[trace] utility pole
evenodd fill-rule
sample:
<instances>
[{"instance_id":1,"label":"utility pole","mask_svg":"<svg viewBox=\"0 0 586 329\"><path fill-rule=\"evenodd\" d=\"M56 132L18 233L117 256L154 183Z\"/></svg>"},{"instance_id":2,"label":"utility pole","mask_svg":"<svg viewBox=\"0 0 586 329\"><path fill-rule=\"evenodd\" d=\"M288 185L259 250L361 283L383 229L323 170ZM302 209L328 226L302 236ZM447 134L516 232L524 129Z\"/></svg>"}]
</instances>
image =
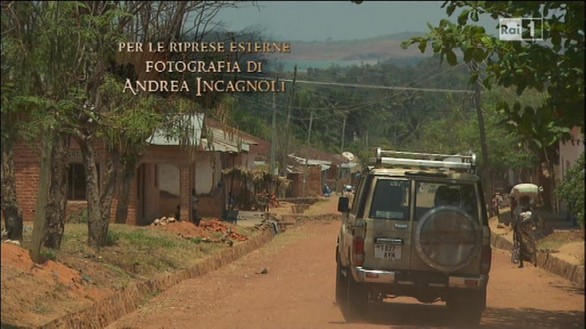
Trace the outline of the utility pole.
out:
<instances>
[{"instance_id":1,"label":"utility pole","mask_svg":"<svg viewBox=\"0 0 586 329\"><path fill-rule=\"evenodd\" d=\"M291 130L290 127L290 123L291 111L294 103L295 91L295 86L297 71L297 64L294 67L294 73L292 83L292 87L290 99L289 106L286 119L285 143L282 162L282 176L286 176L287 172L287 166L289 149L290 135Z\"/></svg>"},{"instance_id":2,"label":"utility pole","mask_svg":"<svg viewBox=\"0 0 586 329\"><path fill-rule=\"evenodd\" d=\"M303 196L306 196L306 187L307 179L308 161L309 153L308 155L308 150L310 143L312 125L313 117L313 112L314 111L310 112L310 117L308 135L306 146L305 159L304 177L303 180Z\"/></svg>"},{"instance_id":3,"label":"utility pole","mask_svg":"<svg viewBox=\"0 0 586 329\"><path fill-rule=\"evenodd\" d=\"M345 132L345 130L347 115L345 112L343 119L341 142L340 154L344 152ZM336 184L336 190L339 191L341 190L339 184L342 178L342 163L338 168L338 178Z\"/></svg>"},{"instance_id":4,"label":"utility pole","mask_svg":"<svg viewBox=\"0 0 586 329\"><path fill-rule=\"evenodd\" d=\"M489 193L485 195L485 202L488 203L492 197L493 189L493 184L492 180L487 177L490 172L490 162L488 157L488 153L486 140L484 123L480 99L481 95L480 90L480 82L478 78L474 85L474 98L475 104L478 120L480 139L481 145L481 149L483 160L484 173L482 178L485 186L489 188ZM470 68L473 73L479 74L478 65L474 60L470 65Z\"/></svg>"},{"instance_id":5,"label":"utility pole","mask_svg":"<svg viewBox=\"0 0 586 329\"><path fill-rule=\"evenodd\" d=\"M347 119L346 114L344 114L342 130L341 141L341 147L340 152L344 152L345 133L346 119Z\"/></svg>"},{"instance_id":6,"label":"utility pole","mask_svg":"<svg viewBox=\"0 0 586 329\"><path fill-rule=\"evenodd\" d=\"M270 158L270 162L269 167L270 175L274 174L275 165L275 161L276 139L276 105L275 92L273 92L272 103L273 110L272 117L272 126L271 143Z\"/></svg>"}]
</instances>

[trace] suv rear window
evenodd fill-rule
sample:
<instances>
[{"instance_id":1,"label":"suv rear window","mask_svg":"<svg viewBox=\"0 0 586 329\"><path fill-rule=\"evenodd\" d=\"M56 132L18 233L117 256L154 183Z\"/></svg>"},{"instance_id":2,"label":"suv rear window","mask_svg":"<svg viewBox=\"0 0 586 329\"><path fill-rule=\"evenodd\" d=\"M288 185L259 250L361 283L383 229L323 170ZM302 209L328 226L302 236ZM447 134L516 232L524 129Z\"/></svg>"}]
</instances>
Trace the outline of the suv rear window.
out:
<instances>
[{"instance_id":1,"label":"suv rear window","mask_svg":"<svg viewBox=\"0 0 586 329\"><path fill-rule=\"evenodd\" d=\"M373 219L403 220L408 221L409 219L409 212L410 180L403 180L381 179L377 179L371 205L369 217Z\"/></svg>"},{"instance_id":2,"label":"suv rear window","mask_svg":"<svg viewBox=\"0 0 586 329\"><path fill-rule=\"evenodd\" d=\"M478 219L478 214L476 190L474 184L470 183L450 184L434 182L417 182L416 187L416 220L420 218L428 211L436 207L445 206L451 206L459 208L467 213L474 218Z\"/></svg>"}]
</instances>

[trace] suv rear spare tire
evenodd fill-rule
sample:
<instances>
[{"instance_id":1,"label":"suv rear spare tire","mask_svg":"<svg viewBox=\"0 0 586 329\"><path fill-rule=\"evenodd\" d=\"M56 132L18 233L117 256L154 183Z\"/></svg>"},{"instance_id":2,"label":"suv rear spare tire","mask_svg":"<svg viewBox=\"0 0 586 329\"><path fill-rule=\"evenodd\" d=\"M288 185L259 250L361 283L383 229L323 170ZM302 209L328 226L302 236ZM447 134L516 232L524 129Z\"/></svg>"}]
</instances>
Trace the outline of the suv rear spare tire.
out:
<instances>
[{"instance_id":1,"label":"suv rear spare tire","mask_svg":"<svg viewBox=\"0 0 586 329\"><path fill-rule=\"evenodd\" d=\"M481 248L481 238L479 226L476 220L459 208L451 206L441 206L428 211L418 222L415 234L415 245L419 256L426 264L433 268L446 273L454 272L468 265L478 254Z\"/></svg>"}]
</instances>

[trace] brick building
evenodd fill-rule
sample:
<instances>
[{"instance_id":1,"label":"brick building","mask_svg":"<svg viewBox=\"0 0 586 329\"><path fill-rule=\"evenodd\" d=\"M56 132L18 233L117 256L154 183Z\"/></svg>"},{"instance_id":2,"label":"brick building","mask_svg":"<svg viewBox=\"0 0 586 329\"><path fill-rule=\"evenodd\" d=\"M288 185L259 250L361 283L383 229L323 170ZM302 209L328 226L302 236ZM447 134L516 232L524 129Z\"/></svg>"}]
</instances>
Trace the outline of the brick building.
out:
<instances>
[{"instance_id":1,"label":"brick building","mask_svg":"<svg viewBox=\"0 0 586 329\"><path fill-rule=\"evenodd\" d=\"M351 170L357 165L354 163L350 163L340 155L332 154L310 147L304 147L297 152L289 155L290 165L289 164L287 178L292 181L291 187L288 196L294 197L305 196L319 196L323 194L322 190L325 183L334 191L341 191L343 186L347 184L351 184ZM303 181L306 176L305 189L304 194ZM307 166L307 175L304 172Z\"/></svg>"},{"instance_id":2,"label":"brick building","mask_svg":"<svg viewBox=\"0 0 586 329\"><path fill-rule=\"evenodd\" d=\"M222 170L233 166L250 167L257 155L251 147L259 144L249 136L245 137L243 133L210 119L204 123L204 114L197 114L188 118L192 123L194 147L181 146L177 140L165 138L162 134L155 133L151 137L137 167L131 188L128 212L126 223L134 225L149 225L154 219L164 216L174 216L179 206L181 219L190 219L190 197L192 189L196 189L199 199L198 210L199 216L222 216L227 195L222 182ZM39 151L36 146L19 143L14 148L14 160L18 203L22 210L25 222L34 220L39 183L40 163ZM74 220L82 216L87 204L85 200L86 187L85 178L85 171L78 145L72 141L67 155L68 166L67 171L68 197L67 208L68 220ZM98 175L100 180L107 155L103 143L97 141L94 145L98 167ZM112 219L117 205L117 199L115 194L112 207Z\"/></svg>"}]
</instances>

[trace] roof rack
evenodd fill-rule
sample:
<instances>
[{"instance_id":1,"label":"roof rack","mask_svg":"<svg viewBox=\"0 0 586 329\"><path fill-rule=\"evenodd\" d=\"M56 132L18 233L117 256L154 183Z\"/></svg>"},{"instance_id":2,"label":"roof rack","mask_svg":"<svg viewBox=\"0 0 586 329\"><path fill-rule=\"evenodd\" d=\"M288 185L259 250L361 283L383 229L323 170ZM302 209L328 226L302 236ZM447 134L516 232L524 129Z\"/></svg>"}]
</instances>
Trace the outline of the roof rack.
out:
<instances>
[{"instance_id":1,"label":"roof rack","mask_svg":"<svg viewBox=\"0 0 586 329\"><path fill-rule=\"evenodd\" d=\"M405 166L424 168L442 168L457 171L467 171L475 174L476 166L476 155L473 153L465 155L459 154L453 155L445 154L420 153L388 150L384 150L379 147L375 149L375 162L377 167L381 167L382 165Z\"/></svg>"}]
</instances>

